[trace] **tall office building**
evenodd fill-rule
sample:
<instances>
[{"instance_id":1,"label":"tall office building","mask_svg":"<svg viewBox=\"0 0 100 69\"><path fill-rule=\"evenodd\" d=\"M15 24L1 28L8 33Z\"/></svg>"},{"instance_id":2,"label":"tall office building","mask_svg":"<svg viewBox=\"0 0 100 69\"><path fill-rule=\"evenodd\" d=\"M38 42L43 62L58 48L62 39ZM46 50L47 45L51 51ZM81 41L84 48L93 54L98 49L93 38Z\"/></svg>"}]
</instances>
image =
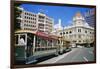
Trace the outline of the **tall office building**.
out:
<instances>
[{"instance_id":1,"label":"tall office building","mask_svg":"<svg viewBox=\"0 0 100 69\"><path fill-rule=\"evenodd\" d=\"M43 13L39 13L37 14L32 12L26 11L23 9L22 8L22 12L18 18L19 20L20 18L20 26L22 30L28 30L35 31L39 31L47 33L51 33L51 32L53 28L53 26L54 20L45 14Z\"/></svg>"},{"instance_id":2,"label":"tall office building","mask_svg":"<svg viewBox=\"0 0 100 69\"><path fill-rule=\"evenodd\" d=\"M95 25L95 17L96 13L95 15L95 9L92 9L88 11L84 14L86 22L91 26L94 27Z\"/></svg>"},{"instance_id":3,"label":"tall office building","mask_svg":"<svg viewBox=\"0 0 100 69\"><path fill-rule=\"evenodd\" d=\"M53 26L54 20L46 15L47 14L42 13L38 13L37 16L38 22L37 20L38 26L38 31L46 32L47 33L51 33L53 29Z\"/></svg>"},{"instance_id":4,"label":"tall office building","mask_svg":"<svg viewBox=\"0 0 100 69\"><path fill-rule=\"evenodd\" d=\"M37 28L37 15L34 13L33 13L26 11L22 8L22 12L18 18L19 20L20 18L20 23L19 21L20 25L20 28L23 30L28 30L35 31ZM19 6L19 8L20 8L20 7Z\"/></svg>"}]
</instances>

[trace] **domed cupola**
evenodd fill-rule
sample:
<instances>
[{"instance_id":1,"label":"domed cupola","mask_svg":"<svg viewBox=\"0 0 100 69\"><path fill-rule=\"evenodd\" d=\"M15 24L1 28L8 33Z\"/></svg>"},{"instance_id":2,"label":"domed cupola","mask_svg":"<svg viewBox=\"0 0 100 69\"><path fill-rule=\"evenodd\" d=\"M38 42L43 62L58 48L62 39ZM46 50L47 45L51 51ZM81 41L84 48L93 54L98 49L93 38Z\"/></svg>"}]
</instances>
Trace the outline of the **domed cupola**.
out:
<instances>
[{"instance_id":1,"label":"domed cupola","mask_svg":"<svg viewBox=\"0 0 100 69\"><path fill-rule=\"evenodd\" d=\"M84 24L85 20L81 13L79 12L77 12L73 18L73 25L79 26Z\"/></svg>"}]
</instances>

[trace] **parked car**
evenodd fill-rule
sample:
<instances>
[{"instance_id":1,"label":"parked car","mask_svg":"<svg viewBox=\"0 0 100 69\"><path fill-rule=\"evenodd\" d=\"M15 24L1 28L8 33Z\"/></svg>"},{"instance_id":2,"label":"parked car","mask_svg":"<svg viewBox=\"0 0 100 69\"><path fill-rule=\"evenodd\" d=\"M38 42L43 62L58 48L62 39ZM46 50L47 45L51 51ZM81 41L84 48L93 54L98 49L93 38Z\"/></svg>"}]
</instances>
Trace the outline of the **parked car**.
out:
<instances>
[{"instance_id":1,"label":"parked car","mask_svg":"<svg viewBox=\"0 0 100 69\"><path fill-rule=\"evenodd\" d=\"M70 47L68 48L66 48L66 52L68 52L72 50Z\"/></svg>"}]
</instances>

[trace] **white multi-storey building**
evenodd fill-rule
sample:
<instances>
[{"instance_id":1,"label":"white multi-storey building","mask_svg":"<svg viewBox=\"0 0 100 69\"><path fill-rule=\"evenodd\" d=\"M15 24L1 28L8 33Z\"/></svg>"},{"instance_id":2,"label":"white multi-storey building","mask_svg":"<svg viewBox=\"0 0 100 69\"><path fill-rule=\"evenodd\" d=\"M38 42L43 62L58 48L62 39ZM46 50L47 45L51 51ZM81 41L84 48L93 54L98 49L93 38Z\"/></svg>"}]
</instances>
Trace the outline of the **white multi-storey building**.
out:
<instances>
[{"instance_id":1,"label":"white multi-storey building","mask_svg":"<svg viewBox=\"0 0 100 69\"><path fill-rule=\"evenodd\" d=\"M39 13L37 15L38 22L37 20L38 26L38 31L46 32L47 33L51 33L53 29L53 25L54 21L53 19L47 16L45 15L47 14Z\"/></svg>"},{"instance_id":2,"label":"white multi-storey building","mask_svg":"<svg viewBox=\"0 0 100 69\"><path fill-rule=\"evenodd\" d=\"M45 14L41 13L36 14L32 12L26 11L22 8L21 11L22 9L22 14L21 12L20 17L17 18L21 20L19 20L20 22L20 28L23 30L28 30L35 31L39 31L47 33L50 33L52 31L53 27L54 20Z\"/></svg>"},{"instance_id":3,"label":"white multi-storey building","mask_svg":"<svg viewBox=\"0 0 100 69\"><path fill-rule=\"evenodd\" d=\"M73 18L73 22L71 26L67 26L60 30L55 31L54 33L56 33L56 35L59 35L63 37L67 40L73 43L78 44L91 43L94 41L94 28L88 25L88 24L85 20L81 13L79 12L77 12Z\"/></svg>"},{"instance_id":4,"label":"white multi-storey building","mask_svg":"<svg viewBox=\"0 0 100 69\"><path fill-rule=\"evenodd\" d=\"M22 21L20 25L21 25L21 29L26 30L30 30L35 31L37 28L37 15L33 13L27 11L23 11L21 15Z\"/></svg>"}]
</instances>

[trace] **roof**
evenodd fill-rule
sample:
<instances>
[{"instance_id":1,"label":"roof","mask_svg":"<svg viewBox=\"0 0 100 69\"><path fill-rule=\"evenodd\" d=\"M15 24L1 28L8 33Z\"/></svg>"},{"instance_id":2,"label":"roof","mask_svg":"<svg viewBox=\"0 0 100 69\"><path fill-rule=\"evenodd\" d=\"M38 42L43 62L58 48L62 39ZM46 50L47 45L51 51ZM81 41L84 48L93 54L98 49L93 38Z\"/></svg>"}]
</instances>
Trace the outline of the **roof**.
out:
<instances>
[{"instance_id":1,"label":"roof","mask_svg":"<svg viewBox=\"0 0 100 69\"><path fill-rule=\"evenodd\" d=\"M20 33L29 33L34 34L38 36L43 38L44 39L49 39L47 40L56 39L54 40L58 39L58 37L54 35L50 35L43 32L35 31L23 30L19 30L15 32L15 34Z\"/></svg>"},{"instance_id":2,"label":"roof","mask_svg":"<svg viewBox=\"0 0 100 69\"><path fill-rule=\"evenodd\" d=\"M80 12L79 11L74 15L77 16L79 17L82 16Z\"/></svg>"},{"instance_id":3,"label":"roof","mask_svg":"<svg viewBox=\"0 0 100 69\"><path fill-rule=\"evenodd\" d=\"M54 39L58 39L58 36L54 35L49 35L50 38Z\"/></svg>"},{"instance_id":4,"label":"roof","mask_svg":"<svg viewBox=\"0 0 100 69\"><path fill-rule=\"evenodd\" d=\"M48 34L47 34L43 32L38 32L40 31L36 32L36 35L43 37L47 37L48 38L49 37Z\"/></svg>"},{"instance_id":5,"label":"roof","mask_svg":"<svg viewBox=\"0 0 100 69\"><path fill-rule=\"evenodd\" d=\"M19 33L29 33L36 34L36 31L32 31L26 30L18 30L14 32L16 33L14 34Z\"/></svg>"},{"instance_id":6,"label":"roof","mask_svg":"<svg viewBox=\"0 0 100 69\"><path fill-rule=\"evenodd\" d=\"M50 39L56 39L54 40L58 39L58 37L54 35L50 35L43 32L38 32L40 31L36 32L36 35L44 38L48 39L52 40Z\"/></svg>"}]
</instances>

